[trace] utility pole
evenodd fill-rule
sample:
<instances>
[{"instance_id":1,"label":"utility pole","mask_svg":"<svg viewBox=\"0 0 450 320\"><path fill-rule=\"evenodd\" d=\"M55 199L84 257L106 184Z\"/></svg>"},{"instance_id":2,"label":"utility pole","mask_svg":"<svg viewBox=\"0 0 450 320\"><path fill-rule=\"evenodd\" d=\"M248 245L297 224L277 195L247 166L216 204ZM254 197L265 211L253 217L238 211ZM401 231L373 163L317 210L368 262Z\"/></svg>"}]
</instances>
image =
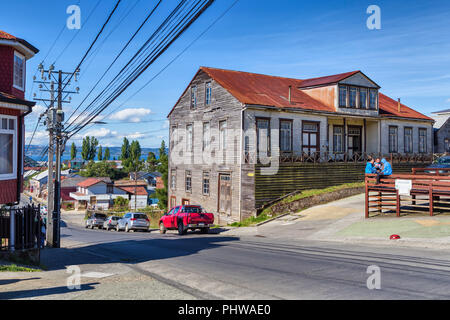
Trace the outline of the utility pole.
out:
<instances>
[{"instance_id":1,"label":"utility pole","mask_svg":"<svg viewBox=\"0 0 450 320\"><path fill-rule=\"evenodd\" d=\"M47 245L54 248L60 248L60 228L61 174L61 157L64 151L65 145L67 138L63 134L63 129L64 113L62 109L63 103L69 103L71 100L70 96L68 101L64 101L63 94L69 95L78 93L79 87L76 88L76 92L62 90L68 85L71 78L74 74L65 72L58 70L56 79L55 74L53 64L46 71L41 63L38 68L41 73L42 81L34 81L39 83L40 92L50 92L50 99L34 99L45 103L49 102L49 106L47 106L47 118L46 123L49 134L49 149L48 154L49 172L47 188L48 188L48 212L46 234ZM57 107L54 106L55 98L55 90L54 86L55 80L57 83L57 91L56 93ZM53 179L53 161L54 155L56 160L55 165L55 179ZM79 70L75 71L75 81L77 81Z\"/></svg>"}]
</instances>

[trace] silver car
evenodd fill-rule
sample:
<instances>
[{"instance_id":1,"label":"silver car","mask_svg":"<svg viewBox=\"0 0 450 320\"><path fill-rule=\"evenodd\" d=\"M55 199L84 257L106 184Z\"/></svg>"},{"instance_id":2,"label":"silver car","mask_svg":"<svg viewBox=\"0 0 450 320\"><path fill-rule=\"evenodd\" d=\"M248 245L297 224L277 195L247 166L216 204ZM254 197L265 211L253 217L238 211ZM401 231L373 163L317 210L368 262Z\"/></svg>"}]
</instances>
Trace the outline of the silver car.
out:
<instances>
[{"instance_id":1,"label":"silver car","mask_svg":"<svg viewBox=\"0 0 450 320\"><path fill-rule=\"evenodd\" d=\"M104 228L107 232L108 231L111 229L115 229L118 223L118 222L121 218L122 217L115 216L111 216L107 218L103 224L103 230Z\"/></svg>"},{"instance_id":2,"label":"silver car","mask_svg":"<svg viewBox=\"0 0 450 320\"><path fill-rule=\"evenodd\" d=\"M105 215L107 214L98 213L94 213L86 220L86 224L85 227L88 228L94 229L96 227L100 229L103 228L103 224L105 221L107 216Z\"/></svg>"},{"instance_id":3,"label":"silver car","mask_svg":"<svg viewBox=\"0 0 450 320\"><path fill-rule=\"evenodd\" d=\"M118 231L125 230L123 231L128 232L131 230L140 230L148 232L149 230L150 225L150 221L145 213L128 213L123 216L123 218L119 220L117 224L116 229Z\"/></svg>"}]
</instances>

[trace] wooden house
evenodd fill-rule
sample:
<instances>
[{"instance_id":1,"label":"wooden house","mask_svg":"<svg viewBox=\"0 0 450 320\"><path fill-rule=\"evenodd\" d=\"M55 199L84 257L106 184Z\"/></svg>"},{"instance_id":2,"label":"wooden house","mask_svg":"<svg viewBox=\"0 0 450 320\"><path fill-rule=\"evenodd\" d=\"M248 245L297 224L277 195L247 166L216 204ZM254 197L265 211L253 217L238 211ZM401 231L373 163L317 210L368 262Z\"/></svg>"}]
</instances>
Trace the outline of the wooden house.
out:
<instances>
[{"instance_id":1,"label":"wooden house","mask_svg":"<svg viewBox=\"0 0 450 320\"><path fill-rule=\"evenodd\" d=\"M26 41L2 31L0 31L0 204L13 204L20 201L20 194L23 188L25 131L24 124L24 117L32 112L32 108L36 103L25 100L26 74L26 61L39 52L36 48Z\"/></svg>"},{"instance_id":2,"label":"wooden house","mask_svg":"<svg viewBox=\"0 0 450 320\"><path fill-rule=\"evenodd\" d=\"M243 72L201 67L187 87L168 116L170 124L169 189L169 207L182 204L199 204L209 211L215 213L220 224L241 220L256 214L261 205L277 197L295 190L308 187L308 182L329 163L352 163L355 178L363 180L360 175L365 160L369 154L373 155L409 158L425 157L433 153L432 133L434 120L381 93L380 86L361 71L356 71L310 79L295 79ZM303 175L303 186L287 183L280 178L280 172L291 177L307 167L307 163L323 163L323 166ZM324 183L348 182L345 176L327 179ZM267 188L264 196L258 195L259 190ZM288 171L286 162L291 163ZM298 163L306 163L299 168Z\"/></svg>"}]
</instances>

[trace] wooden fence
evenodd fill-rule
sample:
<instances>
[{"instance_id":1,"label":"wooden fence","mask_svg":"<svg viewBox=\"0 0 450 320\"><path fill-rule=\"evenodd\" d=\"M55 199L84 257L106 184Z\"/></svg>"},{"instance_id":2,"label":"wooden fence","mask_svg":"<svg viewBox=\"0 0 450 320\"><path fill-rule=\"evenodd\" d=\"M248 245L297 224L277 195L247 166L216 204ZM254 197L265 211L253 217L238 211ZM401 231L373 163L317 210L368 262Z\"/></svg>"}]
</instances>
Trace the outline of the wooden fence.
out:
<instances>
[{"instance_id":1,"label":"wooden fence","mask_svg":"<svg viewBox=\"0 0 450 320\"><path fill-rule=\"evenodd\" d=\"M450 175L426 174L394 174L390 176L382 176L377 183L376 179L376 175L366 175L365 180L366 197L365 202L365 214L366 218L376 215L395 214L398 218L403 214L428 214L432 216L436 214L450 213ZM411 181L411 189L408 195L401 195L395 184L398 179ZM422 170L414 170L417 172Z\"/></svg>"},{"instance_id":2,"label":"wooden fence","mask_svg":"<svg viewBox=\"0 0 450 320\"><path fill-rule=\"evenodd\" d=\"M255 165L255 208L260 208L265 204L292 192L313 189L320 189L332 186L355 182L363 182L364 178L365 162L352 163L340 162L333 162L331 163L280 163L279 168L277 173L273 175L262 175L260 169L265 166L259 165ZM430 162L419 163L401 162L397 162L393 161L392 164L394 173L410 173L412 168L428 166Z\"/></svg>"}]
</instances>

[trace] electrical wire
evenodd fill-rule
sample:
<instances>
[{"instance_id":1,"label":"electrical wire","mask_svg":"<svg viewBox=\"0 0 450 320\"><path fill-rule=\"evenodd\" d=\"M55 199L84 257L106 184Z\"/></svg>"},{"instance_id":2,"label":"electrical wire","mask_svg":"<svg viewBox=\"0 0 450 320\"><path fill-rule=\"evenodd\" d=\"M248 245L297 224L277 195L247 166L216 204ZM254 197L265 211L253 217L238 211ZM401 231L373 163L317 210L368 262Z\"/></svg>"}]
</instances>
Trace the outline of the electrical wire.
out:
<instances>
[{"instance_id":1,"label":"electrical wire","mask_svg":"<svg viewBox=\"0 0 450 320\"><path fill-rule=\"evenodd\" d=\"M208 7L212 4L213 0L207 1L199 1L190 8L187 14L184 15L169 32L167 35L162 35L163 39L157 45L145 58L143 62L136 68L127 77L102 104L93 111L91 116L82 124L78 125L71 134L71 136L91 122L101 112L115 100L119 96L166 50ZM165 21L160 27L132 59L127 65L129 65L139 52L145 49L145 47L153 38L155 34L159 35L158 33L162 28L167 26L167 22L170 22L170 19Z\"/></svg>"}]
</instances>

